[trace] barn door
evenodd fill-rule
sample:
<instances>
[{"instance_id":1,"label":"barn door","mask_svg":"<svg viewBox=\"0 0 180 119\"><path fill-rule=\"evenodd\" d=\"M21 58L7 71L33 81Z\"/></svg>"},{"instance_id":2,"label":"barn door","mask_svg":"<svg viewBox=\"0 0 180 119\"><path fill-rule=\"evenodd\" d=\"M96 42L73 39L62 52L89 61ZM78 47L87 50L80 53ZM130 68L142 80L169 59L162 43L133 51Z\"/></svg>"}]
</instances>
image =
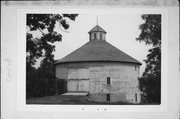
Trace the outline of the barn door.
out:
<instances>
[{"instance_id":1,"label":"barn door","mask_svg":"<svg viewBox=\"0 0 180 119\"><path fill-rule=\"evenodd\" d=\"M73 92L88 92L89 90L89 80L68 80L67 84L68 90L68 91Z\"/></svg>"},{"instance_id":2,"label":"barn door","mask_svg":"<svg viewBox=\"0 0 180 119\"><path fill-rule=\"evenodd\" d=\"M68 69L68 86L67 84L68 91L75 92L85 92L89 91L89 69L87 68L72 68Z\"/></svg>"},{"instance_id":3,"label":"barn door","mask_svg":"<svg viewBox=\"0 0 180 119\"><path fill-rule=\"evenodd\" d=\"M67 88L68 92L77 92L78 90L78 81L76 80L68 80L67 83Z\"/></svg>"},{"instance_id":4,"label":"barn door","mask_svg":"<svg viewBox=\"0 0 180 119\"><path fill-rule=\"evenodd\" d=\"M78 83L78 91L86 92L89 91L89 80L79 80Z\"/></svg>"}]
</instances>

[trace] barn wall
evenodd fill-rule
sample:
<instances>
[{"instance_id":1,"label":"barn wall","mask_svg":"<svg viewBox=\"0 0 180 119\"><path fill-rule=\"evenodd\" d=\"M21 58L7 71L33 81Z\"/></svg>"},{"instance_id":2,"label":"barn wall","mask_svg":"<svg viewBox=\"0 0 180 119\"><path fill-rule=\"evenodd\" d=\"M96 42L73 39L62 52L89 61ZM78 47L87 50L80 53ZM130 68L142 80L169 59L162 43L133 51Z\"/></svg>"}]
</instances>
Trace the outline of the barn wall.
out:
<instances>
[{"instance_id":1,"label":"barn wall","mask_svg":"<svg viewBox=\"0 0 180 119\"><path fill-rule=\"evenodd\" d=\"M72 79L71 80L67 80L67 88L68 92L89 92L89 80L88 79L86 80L80 80L76 79L78 80Z\"/></svg>"},{"instance_id":2,"label":"barn wall","mask_svg":"<svg viewBox=\"0 0 180 119\"><path fill-rule=\"evenodd\" d=\"M89 94L89 96L87 97L89 97L91 101L98 102L106 102L106 94Z\"/></svg>"},{"instance_id":3,"label":"barn wall","mask_svg":"<svg viewBox=\"0 0 180 119\"><path fill-rule=\"evenodd\" d=\"M129 92L129 90L133 90L137 88L138 84L137 77L138 79L138 72L136 71L135 70L133 66L124 66L118 65L120 66L115 65L117 66L106 66L96 67L92 67L88 70L90 70L90 87L93 87L90 89L90 93L103 92L107 93L111 93L116 94L122 92ZM110 77L110 85L107 85L107 77Z\"/></svg>"},{"instance_id":4,"label":"barn wall","mask_svg":"<svg viewBox=\"0 0 180 119\"><path fill-rule=\"evenodd\" d=\"M111 94L111 101L114 102L124 101L125 102L129 101L130 102L136 103L140 102L140 92L138 88L138 81L137 79L139 75L139 66L134 64L126 63L118 63L112 62L114 63L100 62L90 62L86 63L68 63L61 65L57 65L56 70L56 75L60 77L65 78L69 80L78 79L89 78L88 83L84 84L85 85L89 84L88 91L90 95L91 100L98 101L106 101L106 94ZM72 87L71 83L70 85L69 83L70 90L79 90L74 88L78 87L76 86ZM110 85L107 85L107 77L110 77ZM137 97L135 97L135 94L137 94ZM86 90L87 92L87 87Z\"/></svg>"},{"instance_id":5,"label":"barn wall","mask_svg":"<svg viewBox=\"0 0 180 119\"><path fill-rule=\"evenodd\" d=\"M71 80L76 79L89 79L89 69L87 67L81 68L83 67L79 67L75 68L68 68L68 74L67 79L73 79Z\"/></svg>"},{"instance_id":6,"label":"barn wall","mask_svg":"<svg viewBox=\"0 0 180 119\"><path fill-rule=\"evenodd\" d=\"M110 94L111 100L111 102L117 102L121 101L124 102L128 101L134 103L139 103L140 101L140 92L138 89L138 79L137 81L139 70L138 72L138 67L135 68L135 65L123 64L118 64L114 65L110 65L112 66L104 65L96 67L91 67L89 68L90 72L90 92L92 100L100 101L97 93L106 94ZM110 77L110 85L107 84L107 77ZM135 94L137 94L137 97L135 97ZM99 97L103 98L102 97L100 94Z\"/></svg>"},{"instance_id":7,"label":"barn wall","mask_svg":"<svg viewBox=\"0 0 180 119\"><path fill-rule=\"evenodd\" d=\"M114 94L110 94L110 101L108 101L106 100L107 96L106 98L106 93L100 93L98 94L90 94L89 97L91 101L98 102L115 102L113 103L118 102L128 102L128 100L126 98L126 94L124 93Z\"/></svg>"}]
</instances>

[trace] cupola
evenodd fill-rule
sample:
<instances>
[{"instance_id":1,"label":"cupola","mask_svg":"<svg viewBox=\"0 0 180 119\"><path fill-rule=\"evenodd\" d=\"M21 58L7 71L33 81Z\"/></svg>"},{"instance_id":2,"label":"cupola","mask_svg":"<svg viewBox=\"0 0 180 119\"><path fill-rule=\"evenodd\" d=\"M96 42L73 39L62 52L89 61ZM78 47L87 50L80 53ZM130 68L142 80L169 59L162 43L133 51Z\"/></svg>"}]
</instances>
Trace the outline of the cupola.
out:
<instances>
[{"instance_id":1,"label":"cupola","mask_svg":"<svg viewBox=\"0 0 180 119\"><path fill-rule=\"evenodd\" d=\"M103 29L98 25L95 26L95 27L91 29L88 33L89 33L89 39L90 41L95 40L100 40L105 41L106 39L106 31Z\"/></svg>"}]
</instances>

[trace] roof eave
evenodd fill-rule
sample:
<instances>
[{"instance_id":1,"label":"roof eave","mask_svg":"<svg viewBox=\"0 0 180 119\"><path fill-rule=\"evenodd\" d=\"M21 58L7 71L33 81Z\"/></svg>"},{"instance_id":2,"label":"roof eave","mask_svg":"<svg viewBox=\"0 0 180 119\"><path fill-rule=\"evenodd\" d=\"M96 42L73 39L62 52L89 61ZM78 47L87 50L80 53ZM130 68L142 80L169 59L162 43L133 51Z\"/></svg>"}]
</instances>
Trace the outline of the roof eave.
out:
<instances>
[{"instance_id":1,"label":"roof eave","mask_svg":"<svg viewBox=\"0 0 180 119\"><path fill-rule=\"evenodd\" d=\"M125 63L129 63L141 65L143 64L139 62L132 62L128 61L130 62L126 61L115 61L103 60L99 60L97 61L67 61L61 62L59 61L58 63L58 61L54 63L55 65L59 64L70 63L75 63L88 62L114 62Z\"/></svg>"},{"instance_id":2,"label":"roof eave","mask_svg":"<svg viewBox=\"0 0 180 119\"><path fill-rule=\"evenodd\" d=\"M88 34L95 32L102 32L106 34L108 32L104 31L89 31Z\"/></svg>"}]
</instances>

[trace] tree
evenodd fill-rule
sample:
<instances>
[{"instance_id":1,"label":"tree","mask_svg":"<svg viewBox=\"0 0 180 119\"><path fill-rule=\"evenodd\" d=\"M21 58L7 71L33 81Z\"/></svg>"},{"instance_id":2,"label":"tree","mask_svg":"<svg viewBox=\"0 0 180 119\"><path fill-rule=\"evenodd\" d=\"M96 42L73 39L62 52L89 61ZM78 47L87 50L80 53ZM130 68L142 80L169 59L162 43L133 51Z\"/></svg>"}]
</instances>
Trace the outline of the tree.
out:
<instances>
[{"instance_id":1,"label":"tree","mask_svg":"<svg viewBox=\"0 0 180 119\"><path fill-rule=\"evenodd\" d=\"M160 103L161 95L161 15L159 14L146 14L141 16L144 21L144 23L139 26L139 28L141 31L141 32L138 38L136 38L136 40L142 42L142 41L145 42L146 45L151 45L154 47L151 49L149 49L146 61L145 59L146 67L144 72L143 73L142 77L139 78L140 89L144 94L144 101L149 102L153 102Z\"/></svg>"},{"instance_id":2,"label":"tree","mask_svg":"<svg viewBox=\"0 0 180 119\"><path fill-rule=\"evenodd\" d=\"M59 23L60 28L62 28L66 31L69 27L69 25L66 18L68 18L71 20L75 20L75 19L77 16L77 14L61 14L63 15L57 14L27 14L27 21L26 26L27 24L27 29L29 29L29 31L35 31L39 30L41 32L42 36L39 38L33 38L33 35L29 32L27 32L27 50L26 54L27 60L27 68L31 68L36 62L38 58L43 57L45 58L46 62L53 62L53 57L55 56L51 53L55 50L55 46L52 44L55 42L61 41L62 39L62 35L54 30L56 24Z\"/></svg>"},{"instance_id":3,"label":"tree","mask_svg":"<svg viewBox=\"0 0 180 119\"><path fill-rule=\"evenodd\" d=\"M76 14L61 14L63 15L57 14L27 14L27 21L26 26L27 30L26 35L26 42L27 46L26 51L26 83L26 92L26 96L27 98L44 96L47 95L51 95L56 92L55 87L56 79L54 73L54 57L53 52L55 51L55 47L54 43L62 40L62 35L59 33L55 31L55 27L58 23L62 31L66 31L69 27L68 20L70 20L74 21L75 19L78 15ZM42 34L41 35L40 37L33 37L32 32L33 31L38 31ZM40 67L37 69L33 68L36 63L38 59L41 59Z\"/></svg>"}]
</instances>

